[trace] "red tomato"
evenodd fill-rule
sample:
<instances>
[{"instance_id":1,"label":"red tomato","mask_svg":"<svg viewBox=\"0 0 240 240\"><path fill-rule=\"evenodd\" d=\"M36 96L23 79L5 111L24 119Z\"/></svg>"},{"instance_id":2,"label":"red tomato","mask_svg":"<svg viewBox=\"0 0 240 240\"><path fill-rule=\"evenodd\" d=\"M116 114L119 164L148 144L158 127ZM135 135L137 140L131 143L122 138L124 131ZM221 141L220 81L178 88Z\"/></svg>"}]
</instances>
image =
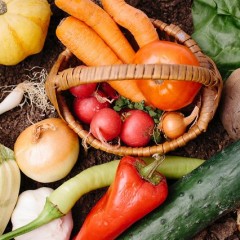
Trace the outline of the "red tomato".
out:
<instances>
[{"instance_id":1,"label":"red tomato","mask_svg":"<svg viewBox=\"0 0 240 240\"><path fill-rule=\"evenodd\" d=\"M200 89L203 84L192 82L186 81L168 80L164 81L160 80L145 80L143 81L137 81L138 86L141 91L146 98L148 103L153 106L162 110L169 111L177 110L191 104ZM192 52L186 47L182 45L175 43L167 41L154 41L138 50L134 58L134 62L139 64L144 63L152 64L156 63L169 64L181 64L194 65L199 66L199 62Z\"/></svg>"}]
</instances>

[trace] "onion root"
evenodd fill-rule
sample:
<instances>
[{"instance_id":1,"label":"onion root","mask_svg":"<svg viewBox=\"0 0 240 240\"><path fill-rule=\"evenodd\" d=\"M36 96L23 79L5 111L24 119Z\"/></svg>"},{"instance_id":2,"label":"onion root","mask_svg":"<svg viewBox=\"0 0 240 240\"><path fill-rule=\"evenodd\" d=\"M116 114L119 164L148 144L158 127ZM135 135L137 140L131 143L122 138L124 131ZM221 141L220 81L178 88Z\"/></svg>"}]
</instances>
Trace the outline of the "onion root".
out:
<instances>
[{"instance_id":1,"label":"onion root","mask_svg":"<svg viewBox=\"0 0 240 240\"><path fill-rule=\"evenodd\" d=\"M49 101L45 91L45 81L47 76L47 72L45 69L41 69L41 71L34 71L31 76L27 76L27 80L24 81L16 85L6 86L1 87L2 90L3 88L3 93L8 92L10 93L3 99L3 100L0 104L0 115L4 113L13 109L18 106L23 107L27 101L27 98L30 102L31 107L32 106L34 105L38 108L44 112L47 112L49 109L52 113L55 109ZM31 69L34 70L35 68Z\"/></svg>"}]
</instances>

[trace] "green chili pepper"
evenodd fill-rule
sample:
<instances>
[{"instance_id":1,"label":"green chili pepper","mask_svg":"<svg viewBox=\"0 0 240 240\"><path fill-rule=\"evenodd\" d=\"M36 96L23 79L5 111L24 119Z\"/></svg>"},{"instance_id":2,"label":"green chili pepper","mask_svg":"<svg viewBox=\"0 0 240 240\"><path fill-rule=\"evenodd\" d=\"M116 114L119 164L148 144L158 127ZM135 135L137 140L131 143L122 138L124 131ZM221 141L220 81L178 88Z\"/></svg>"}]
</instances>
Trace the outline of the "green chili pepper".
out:
<instances>
[{"instance_id":1,"label":"green chili pepper","mask_svg":"<svg viewBox=\"0 0 240 240\"><path fill-rule=\"evenodd\" d=\"M0 240L8 240L33 230L53 220L61 217L69 212L72 208L78 199L83 195L91 191L108 186L113 182L118 164L119 164L119 160L115 160L110 162L88 168L69 180L64 183L55 190L52 193L47 199L43 210L37 218L33 221L28 224L13 231L0 236Z\"/></svg>"},{"instance_id":2,"label":"green chili pepper","mask_svg":"<svg viewBox=\"0 0 240 240\"><path fill-rule=\"evenodd\" d=\"M192 158L179 156L166 156L165 159L157 169L157 171L161 172L166 178L171 179L178 179L189 173L202 164L205 160L200 159L196 158ZM143 160L148 164L152 162L154 158L150 157L144 157Z\"/></svg>"},{"instance_id":3,"label":"green chili pepper","mask_svg":"<svg viewBox=\"0 0 240 240\"><path fill-rule=\"evenodd\" d=\"M50 222L55 219L59 218L68 213L79 199L85 194L91 191L101 188L109 186L113 182L115 175L119 162L119 160L115 160L110 162L88 168L69 180L64 183L55 190L53 191L51 195L47 198L45 206L42 212L35 220L28 224L13 231L0 236L0 240L8 240L28 232ZM204 160L192 158L188 158L175 156L166 156L164 162L156 169L168 178L172 178L174 179L179 178L187 174L195 168L196 168L205 161ZM147 163L151 163L155 158L143 158Z\"/></svg>"}]
</instances>

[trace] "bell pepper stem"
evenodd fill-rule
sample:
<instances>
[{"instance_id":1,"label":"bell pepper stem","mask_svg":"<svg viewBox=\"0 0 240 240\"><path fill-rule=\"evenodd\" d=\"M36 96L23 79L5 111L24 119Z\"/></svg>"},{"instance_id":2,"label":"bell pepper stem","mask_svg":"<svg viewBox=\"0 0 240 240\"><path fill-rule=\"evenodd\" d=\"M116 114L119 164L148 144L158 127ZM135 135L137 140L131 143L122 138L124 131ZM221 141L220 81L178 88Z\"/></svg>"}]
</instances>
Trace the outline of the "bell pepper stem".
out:
<instances>
[{"instance_id":1,"label":"bell pepper stem","mask_svg":"<svg viewBox=\"0 0 240 240\"><path fill-rule=\"evenodd\" d=\"M137 166L137 168L141 177L150 182L154 185L158 185L162 178L160 174L156 174L156 170L163 161L164 161L165 157L164 155L155 154L152 156L156 159L153 162L148 165L144 165L142 164Z\"/></svg>"}]
</instances>

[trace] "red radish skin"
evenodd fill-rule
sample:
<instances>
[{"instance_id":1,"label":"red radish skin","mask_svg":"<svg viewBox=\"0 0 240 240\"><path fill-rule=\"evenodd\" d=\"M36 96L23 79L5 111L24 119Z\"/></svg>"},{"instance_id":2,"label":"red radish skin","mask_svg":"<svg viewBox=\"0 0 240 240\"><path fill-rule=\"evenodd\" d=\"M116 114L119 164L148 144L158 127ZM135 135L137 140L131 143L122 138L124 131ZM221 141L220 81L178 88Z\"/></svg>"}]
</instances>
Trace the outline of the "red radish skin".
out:
<instances>
[{"instance_id":1,"label":"red radish skin","mask_svg":"<svg viewBox=\"0 0 240 240\"><path fill-rule=\"evenodd\" d=\"M90 124L94 115L100 110L104 108L108 108L110 105L110 103L108 101L104 102L99 102L97 98L94 96L89 96L91 97L83 98L75 98L73 102L73 110L77 118L81 121L85 123Z\"/></svg>"},{"instance_id":2,"label":"red radish skin","mask_svg":"<svg viewBox=\"0 0 240 240\"><path fill-rule=\"evenodd\" d=\"M121 131L122 121L120 116L117 112L110 108L104 108L95 114L91 122L90 127L90 131L93 135L94 137L98 139L102 142L110 141L119 136L119 135Z\"/></svg>"},{"instance_id":3,"label":"red radish skin","mask_svg":"<svg viewBox=\"0 0 240 240\"><path fill-rule=\"evenodd\" d=\"M113 89L111 85L106 82L102 82L104 83L101 83L101 88L102 90L106 95L109 99L111 99L115 100L119 98L119 95L115 89Z\"/></svg>"},{"instance_id":4,"label":"red radish skin","mask_svg":"<svg viewBox=\"0 0 240 240\"><path fill-rule=\"evenodd\" d=\"M90 83L88 84L84 84L70 88L69 90L72 95L78 98L85 98L91 96L93 94L97 87L97 83Z\"/></svg>"},{"instance_id":5,"label":"red radish skin","mask_svg":"<svg viewBox=\"0 0 240 240\"><path fill-rule=\"evenodd\" d=\"M151 116L147 113L141 110L131 110L126 112L126 113L122 115L124 118L122 128L120 135L120 140L128 146L133 147L141 147L146 146L149 142L153 133L154 125L154 121Z\"/></svg>"}]
</instances>

